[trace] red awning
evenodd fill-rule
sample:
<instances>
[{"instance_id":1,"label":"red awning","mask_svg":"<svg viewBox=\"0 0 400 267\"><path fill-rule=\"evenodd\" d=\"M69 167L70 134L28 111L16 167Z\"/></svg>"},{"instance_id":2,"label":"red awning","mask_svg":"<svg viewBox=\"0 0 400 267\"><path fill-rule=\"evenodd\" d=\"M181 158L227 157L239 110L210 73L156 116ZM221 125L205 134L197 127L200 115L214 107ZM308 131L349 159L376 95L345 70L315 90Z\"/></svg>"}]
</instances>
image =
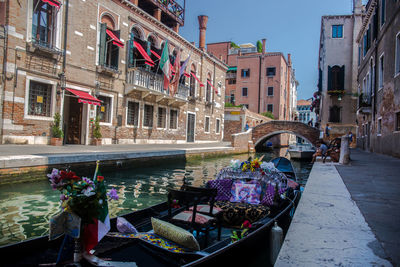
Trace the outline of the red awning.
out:
<instances>
[{"instance_id":1,"label":"red awning","mask_svg":"<svg viewBox=\"0 0 400 267\"><path fill-rule=\"evenodd\" d=\"M207 83L212 87L214 91L218 94L218 90L214 87L210 81L210 80L207 79Z\"/></svg>"},{"instance_id":2,"label":"red awning","mask_svg":"<svg viewBox=\"0 0 400 267\"><path fill-rule=\"evenodd\" d=\"M124 45L121 40L117 37L116 36L111 30L107 29L106 28L106 32L113 41L113 45L114 44L122 48L124 47Z\"/></svg>"},{"instance_id":3,"label":"red awning","mask_svg":"<svg viewBox=\"0 0 400 267\"><path fill-rule=\"evenodd\" d=\"M190 77L190 73L189 75L186 71L182 74L186 77Z\"/></svg>"},{"instance_id":4,"label":"red awning","mask_svg":"<svg viewBox=\"0 0 400 267\"><path fill-rule=\"evenodd\" d=\"M101 105L101 100L100 100L86 92L79 90L72 89L68 88L65 89L70 92L79 98L78 101L79 103L83 103L95 105Z\"/></svg>"},{"instance_id":5,"label":"red awning","mask_svg":"<svg viewBox=\"0 0 400 267\"><path fill-rule=\"evenodd\" d=\"M145 63L150 66L153 67L155 63L154 62L146 52L144 49L138 42L134 41L134 46L138 49L139 53L143 56L146 61Z\"/></svg>"},{"instance_id":6,"label":"red awning","mask_svg":"<svg viewBox=\"0 0 400 267\"><path fill-rule=\"evenodd\" d=\"M42 0L42 2L47 3L52 6L59 8L60 8L61 4L59 1L55 0Z\"/></svg>"},{"instance_id":7,"label":"red awning","mask_svg":"<svg viewBox=\"0 0 400 267\"><path fill-rule=\"evenodd\" d=\"M204 86L203 82L202 84L199 78L192 72L191 71L191 75L199 82L200 86L200 87L204 87Z\"/></svg>"}]
</instances>

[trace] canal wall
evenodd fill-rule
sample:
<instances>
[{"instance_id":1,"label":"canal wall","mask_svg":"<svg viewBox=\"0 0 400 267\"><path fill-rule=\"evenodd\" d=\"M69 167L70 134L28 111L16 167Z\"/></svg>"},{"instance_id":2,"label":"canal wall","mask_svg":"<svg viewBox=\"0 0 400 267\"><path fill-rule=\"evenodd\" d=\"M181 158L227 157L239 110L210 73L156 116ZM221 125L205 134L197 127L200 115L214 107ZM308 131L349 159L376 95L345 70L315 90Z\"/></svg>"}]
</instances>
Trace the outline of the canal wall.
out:
<instances>
[{"instance_id":1,"label":"canal wall","mask_svg":"<svg viewBox=\"0 0 400 267\"><path fill-rule=\"evenodd\" d=\"M324 163L316 162L313 166L304 191L276 262L274 266L382 266L392 266L390 262L384 259L385 253L347 189L341 177L335 167L335 163L330 162Z\"/></svg>"},{"instance_id":2,"label":"canal wall","mask_svg":"<svg viewBox=\"0 0 400 267\"><path fill-rule=\"evenodd\" d=\"M18 155L4 156L0 157L0 185L6 184L26 182L41 180L47 180L46 174L50 173L52 168L65 169L69 167L72 170L83 175L91 175L98 159L101 163L102 170L111 170L129 168L137 166L144 167L151 167L161 162L181 160L185 161L244 153L248 152L248 150L239 149L226 146L214 147L210 145L209 147L191 147L179 148L155 151L149 145L148 151L120 151L116 152L110 151L106 152L76 153L71 153L23 155Z\"/></svg>"}]
</instances>

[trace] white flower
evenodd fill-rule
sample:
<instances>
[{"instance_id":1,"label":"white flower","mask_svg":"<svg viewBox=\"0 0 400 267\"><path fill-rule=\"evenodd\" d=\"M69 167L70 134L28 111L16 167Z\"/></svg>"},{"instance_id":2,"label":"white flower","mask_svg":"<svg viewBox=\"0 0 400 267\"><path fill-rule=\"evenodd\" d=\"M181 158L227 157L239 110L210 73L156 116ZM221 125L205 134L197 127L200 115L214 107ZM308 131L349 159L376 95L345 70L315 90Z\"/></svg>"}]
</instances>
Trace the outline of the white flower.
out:
<instances>
[{"instance_id":1,"label":"white flower","mask_svg":"<svg viewBox=\"0 0 400 267\"><path fill-rule=\"evenodd\" d=\"M87 188L82 190L82 192L85 196L89 197L96 194L95 193L93 190L93 187L90 186L88 187Z\"/></svg>"}]
</instances>

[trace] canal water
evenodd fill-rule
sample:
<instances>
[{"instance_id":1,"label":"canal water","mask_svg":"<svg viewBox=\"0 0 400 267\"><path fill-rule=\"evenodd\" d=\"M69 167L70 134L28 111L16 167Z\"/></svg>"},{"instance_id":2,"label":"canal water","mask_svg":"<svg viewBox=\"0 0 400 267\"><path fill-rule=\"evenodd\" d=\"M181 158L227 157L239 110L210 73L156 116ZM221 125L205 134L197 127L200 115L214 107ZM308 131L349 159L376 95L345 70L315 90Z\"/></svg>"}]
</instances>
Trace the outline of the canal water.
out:
<instances>
[{"instance_id":1,"label":"canal water","mask_svg":"<svg viewBox=\"0 0 400 267\"><path fill-rule=\"evenodd\" d=\"M166 200L168 188L179 188L185 179L187 183L196 186L202 186L209 180L213 179L221 168L229 165L231 159L247 160L248 154L238 155L214 158L188 160L190 161L179 160L163 162L158 161L145 167L137 167L129 169L118 169L114 171L101 171L104 176L108 189L115 188L119 196L119 200L109 202L110 217L114 217L157 204ZM50 218L59 212L59 191L53 191L48 181L44 180L38 182L13 184L0 186L0 246L48 234L48 222ZM292 161L300 183L304 185L308 177L312 164L306 162ZM286 148L269 153L257 154L257 157L264 155L264 161L268 161L277 156L285 154Z\"/></svg>"}]
</instances>

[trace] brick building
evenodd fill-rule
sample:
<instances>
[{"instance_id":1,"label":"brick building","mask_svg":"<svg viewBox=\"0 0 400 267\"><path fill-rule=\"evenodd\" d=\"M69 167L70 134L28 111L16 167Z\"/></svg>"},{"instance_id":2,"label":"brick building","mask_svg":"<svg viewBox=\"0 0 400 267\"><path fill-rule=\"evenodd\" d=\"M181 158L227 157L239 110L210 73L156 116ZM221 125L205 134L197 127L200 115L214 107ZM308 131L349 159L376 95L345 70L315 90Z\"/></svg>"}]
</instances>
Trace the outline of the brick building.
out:
<instances>
[{"instance_id":1,"label":"brick building","mask_svg":"<svg viewBox=\"0 0 400 267\"><path fill-rule=\"evenodd\" d=\"M103 144L120 143L159 143L210 142L222 140L223 132L225 80L226 65L205 52L206 16L200 16L200 48L194 46L179 35L179 27L184 25L184 9L174 1L164 4L160 1L142 0L28 0L24 1L0 1L0 23L6 30L0 44L0 61L4 67L0 87L0 139L2 143L49 144L50 128L55 113L61 113L64 135L64 142L70 144L91 144L93 120L99 116ZM178 86L164 90L162 70L158 67L165 43L168 43L169 56L172 66L179 55L181 64L190 57Z\"/></svg>"},{"instance_id":2,"label":"brick building","mask_svg":"<svg viewBox=\"0 0 400 267\"><path fill-rule=\"evenodd\" d=\"M290 120L294 119L292 112L295 108L295 102L292 98L297 95L292 92L297 88L298 83L295 79L295 75L290 54L288 54L287 60L281 52L265 52L265 38L263 41L262 52L258 52L256 47L252 44L244 44L235 48L231 46L231 42L224 42L207 44L207 51L222 61L226 63L229 67L226 77L226 100L237 105L245 105L251 112L260 113L270 111L276 120Z\"/></svg>"},{"instance_id":3,"label":"brick building","mask_svg":"<svg viewBox=\"0 0 400 267\"><path fill-rule=\"evenodd\" d=\"M390 155L400 157L400 45L400 1L376 0L369 0L366 6L365 15L362 22L362 26L357 37L357 41L359 54L358 63L358 90L359 98L357 112L357 136L357 144L360 148L371 151Z\"/></svg>"}]
</instances>

